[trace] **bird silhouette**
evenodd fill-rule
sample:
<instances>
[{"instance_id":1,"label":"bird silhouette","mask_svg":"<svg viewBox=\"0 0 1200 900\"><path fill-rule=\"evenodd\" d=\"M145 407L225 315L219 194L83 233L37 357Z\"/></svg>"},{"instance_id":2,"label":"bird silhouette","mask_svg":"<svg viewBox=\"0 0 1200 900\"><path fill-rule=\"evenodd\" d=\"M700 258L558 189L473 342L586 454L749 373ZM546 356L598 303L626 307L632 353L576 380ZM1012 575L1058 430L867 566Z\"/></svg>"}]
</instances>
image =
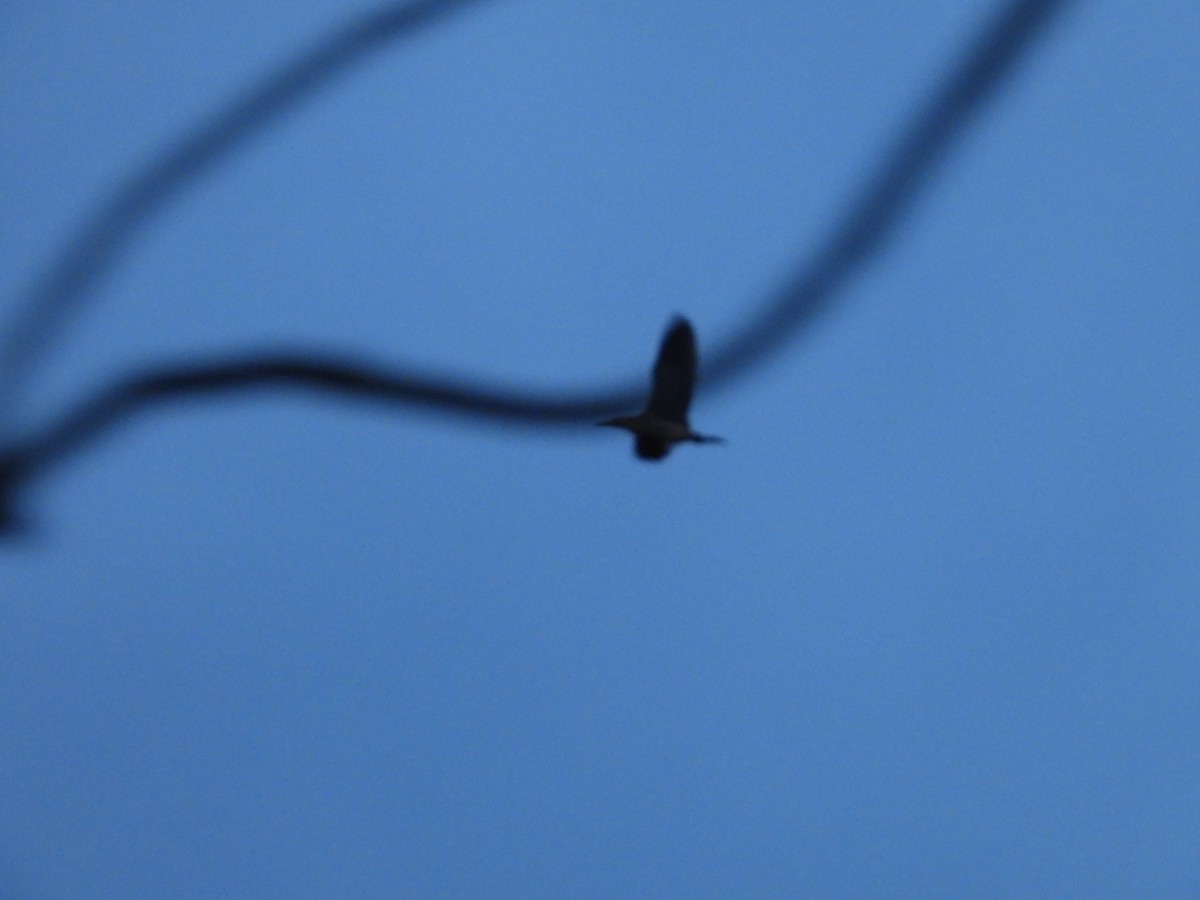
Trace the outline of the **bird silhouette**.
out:
<instances>
[{"instance_id":1,"label":"bird silhouette","mask_svg":"<svg viewBox=\"0 0 1200 900\"><path fill-rule=\"evenodd\" d=\"M723 443L723 438L694 433L687 420L697 373L697 354L695 334L690 322L682 317L676 317L669 326L663 338L654 368L651 392L645 409L637 415L617 417L597 423L602 426L622 428L635 434L635 454L643 460L657 461L665 458L675 444L683 442L702 443Z\"/></svg>"}]
</instances>

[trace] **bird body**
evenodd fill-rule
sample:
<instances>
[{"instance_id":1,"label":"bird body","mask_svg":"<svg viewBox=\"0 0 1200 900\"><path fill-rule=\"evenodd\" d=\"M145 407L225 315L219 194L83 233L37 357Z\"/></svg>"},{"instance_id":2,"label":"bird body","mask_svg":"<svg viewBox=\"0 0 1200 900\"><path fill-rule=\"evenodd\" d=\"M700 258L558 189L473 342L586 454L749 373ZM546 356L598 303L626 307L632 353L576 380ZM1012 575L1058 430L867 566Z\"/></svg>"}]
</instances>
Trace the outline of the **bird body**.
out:
<instances>
[{"instance_id":1,"label":"bird body","mask_svg":"<svg viewBox=\"0 0 1200 900\"><path fill-rule=\"evenodd\" d=\"M635 452L638 457L647 460L662 460L675 444L683 442L704 443L721 443L723 439L694 432L688 422L688 412L696 379L697 355L694 330L686 319L677 316L668 328L663 338L654 368L651 393L645 409L636 415L617 417L597 424L604 426L621 428L635 434Z\"/></svg>"}]
</instances>

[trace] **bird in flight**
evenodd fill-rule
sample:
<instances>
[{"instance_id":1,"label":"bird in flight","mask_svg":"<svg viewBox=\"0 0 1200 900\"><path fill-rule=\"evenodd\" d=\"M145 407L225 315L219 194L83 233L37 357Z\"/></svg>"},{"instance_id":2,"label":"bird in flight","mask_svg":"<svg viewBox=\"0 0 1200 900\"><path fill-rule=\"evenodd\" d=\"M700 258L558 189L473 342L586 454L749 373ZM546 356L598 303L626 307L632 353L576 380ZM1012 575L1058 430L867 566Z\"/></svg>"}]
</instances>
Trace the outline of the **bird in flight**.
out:
<instances>
[{"instance_id":1,"label":"bird in flight","mask_svg":"<svg viewBox=\"0 0 1200 900\"><path fill-rule=\"evenodd\" d=\"M602 426L622 428L635 434L635 452L642 460L662 460L677 442L724 443L722 438L695 433L689 425L687 415L697 374L697 355L695 333L689 321L677 316L669 326L663 338L654 368L651 392L645 409L637 415L618 417L597 423Z\"/></svg>"}]
</instances>

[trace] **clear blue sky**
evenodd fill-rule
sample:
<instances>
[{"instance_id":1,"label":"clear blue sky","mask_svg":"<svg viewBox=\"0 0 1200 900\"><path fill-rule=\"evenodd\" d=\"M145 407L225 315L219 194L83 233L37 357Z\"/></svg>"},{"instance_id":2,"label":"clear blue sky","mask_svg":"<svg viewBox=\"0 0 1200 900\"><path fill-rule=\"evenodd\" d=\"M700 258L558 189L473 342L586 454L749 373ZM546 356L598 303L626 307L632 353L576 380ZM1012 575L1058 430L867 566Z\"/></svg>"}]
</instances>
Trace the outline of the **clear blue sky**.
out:
<instances>
[{"instance_id":1,"label":"clear blue sky","mask_svg":"<svg viewBox=\"0 0 1200 900\"><path fill-rule=\"evenodd\" d=\"M597 429L521 429L289 393L197 402L131 421L29 489L34 538L0 545L0 895L17 898L642 897L1179 897L1200 895L1200 256L1199 252L1200 4L1168 0L1153 4L1075 3L953 152L899 234L812 331L744 380L696 401L694 424L730 440L725 448L683 447L661 466L636 462L623 435ZM494 0L352 69L162 211L121 256L35 377L22 420L34 427L131 365L288 342L544 389L579 388L648 371L663 324L677 311L695 321L703 354L810 256L879 158L998 2L561 3ZM0 323L87 213L155 153L369 4L309 0L112 5L40 0L0 8Z\"/></svg>"}]
</instances>

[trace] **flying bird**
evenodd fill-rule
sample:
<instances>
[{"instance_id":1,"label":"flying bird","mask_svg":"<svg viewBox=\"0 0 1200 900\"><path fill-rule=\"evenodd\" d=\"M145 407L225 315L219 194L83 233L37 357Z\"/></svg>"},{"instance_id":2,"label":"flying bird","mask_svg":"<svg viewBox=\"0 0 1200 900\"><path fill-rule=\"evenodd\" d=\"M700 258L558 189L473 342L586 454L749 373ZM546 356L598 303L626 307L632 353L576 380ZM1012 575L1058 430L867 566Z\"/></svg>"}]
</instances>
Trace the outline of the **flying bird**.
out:
<instances>
[{"instance_id":1,"label":"flying bird","mask_svg":"<svg viewBox=\"0 0 1200 900\"><path fill-rule=\"evenodd\" d=\"M637 415L618 417L598 423L602 426L622 428L635 434L635 454L643 460L662 460L677 442L724 443L722 438L695 433L690 427L687 416L697 373L697 355L695 333L689 321L677 316L669 326L663 338L654 368L651 392L645 409Z\"/></svg>"}]
</instances>

